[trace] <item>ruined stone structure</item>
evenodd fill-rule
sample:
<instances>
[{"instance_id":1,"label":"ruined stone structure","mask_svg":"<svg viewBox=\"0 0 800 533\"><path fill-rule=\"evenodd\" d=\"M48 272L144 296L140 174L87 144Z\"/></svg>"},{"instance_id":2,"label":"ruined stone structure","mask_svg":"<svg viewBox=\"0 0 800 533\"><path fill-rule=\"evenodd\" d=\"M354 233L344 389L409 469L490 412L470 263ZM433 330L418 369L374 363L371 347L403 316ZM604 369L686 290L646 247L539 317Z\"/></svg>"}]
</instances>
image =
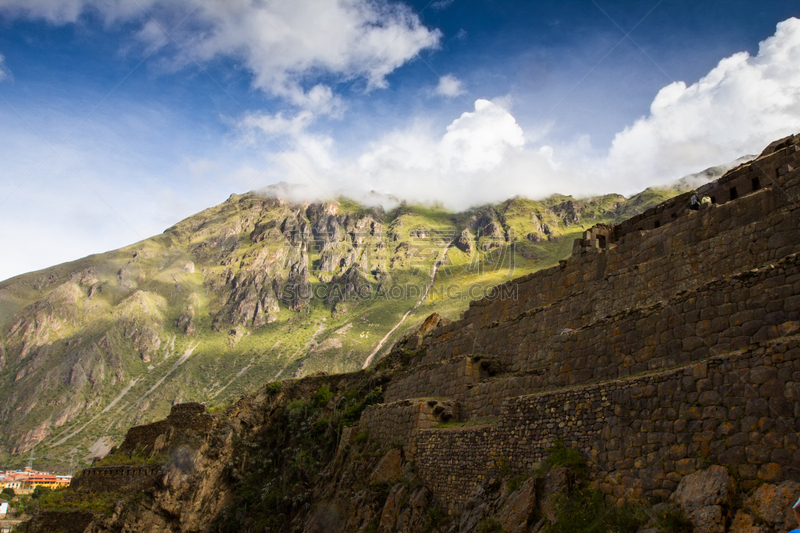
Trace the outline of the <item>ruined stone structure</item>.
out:
<instances>
[{"instance_id":1,"label":"ruined stone structure","mask_svg":"<svg viewBox=\"0 0 800 533\"><path fill-rule=\"evenodd\" d=\"M145 425L132 427L127 433L125 441L120 445L119 452L140 460L150 460L153 464L141 465L115 465L95 466L84 469L72 481L70 486L76 489L98 492L108 491L115 492L134 492L153 483L159 474L166 459L162 455L174 445L174 439L201 438L211 429L215 418L206 412L206 407L202 404L191 402L172 406L170 414L166 419Z\"/></svg>"},{"instance_id":2,"label":"ruined stone structure","mask_svg":"<svg viewBox=\"0 0 800 533\"><path fill-rule=\"evenodd\" d=\"M390 381L383 404L369 407L358 427L383 446L400 445L428 487L453 509L502 462L518 473L531 469L557 440L580 450L589 461L595 485L611 499L628 500L669 496L683 476L710 462L728 465L746 488L763 481L800 480L800 453L797 436L800 413L800 166L800 135L773 142L758 158L733 170L715 182L668 201L617 226L596 226L575 242L572 256L557 266L512 281L498 288L495 297L473 302L461 319L409 340L405 346L418 351L417 365ZM462 426L440 428L438 422L461 421Z\"/></svg>"},{"instance_id":3,"label":"ruined stone structure","mask_svg":"<svg viewBox=\"0 0 800 533\"><path fill-rule=\"evenodd\" d=\"M159 471L161 465L140 466L136 465L116 465L112 466L104 466L92 467L82 470L79 476L73 479L70 487L98 492L108 491L112 492L133 491L152 483Z\"/></svg>"}]
</instances>

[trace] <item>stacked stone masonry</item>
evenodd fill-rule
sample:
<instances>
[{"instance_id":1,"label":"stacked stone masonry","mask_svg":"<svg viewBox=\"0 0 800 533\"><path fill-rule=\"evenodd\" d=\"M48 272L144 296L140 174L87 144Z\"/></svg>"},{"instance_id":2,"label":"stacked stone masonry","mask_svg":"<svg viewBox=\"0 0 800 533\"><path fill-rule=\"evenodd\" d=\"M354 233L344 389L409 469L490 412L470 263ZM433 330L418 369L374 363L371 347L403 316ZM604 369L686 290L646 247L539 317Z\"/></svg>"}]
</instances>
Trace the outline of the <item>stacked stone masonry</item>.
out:
<instances>
[{"instance_id":1,"label":"stacked stone masonry","mask_svg":"<svg viewBox=\"0 0 800 533\"><path fill-rule=\"evenodd\" d=\"M134 452L152 448L157 438L161 435L167 434L174 429L183 431L190 430L200 435L204 434L213 424L213 417L207 413L205 405L192 402L173 405L167 418L150 424L132 427L128 432L122 448Z\"/></svg>"},{"instance_id":2,"label":"stacked stone masonry","mask_svg":"<svg viewBox=\"0 0 800 533\"><path fill-rule=\"evenodd\" d=\"M550 363L519 375L490 379L481 365L481 356L455 358L443 363L424 365L394 380L387 389L387 401L396 401L401 398L446 397L460 401L462 417L467 421L499 416L503 398L523 395L561 386L600 381L685 364L797 331L800 321L800 254L793 254L768 266L717 280L654 305L631 310L596 321L580 329L537 339L537 345L530 348L530 362L522 368L536 367L541 360ZM510 324L509 328L525 328L528 320L534 321L536 314Z\"/></svg>"},{"instance_id":3,"label":"stacked stone masonry","mask_svg":"<svg viewBox=\"0 0 800 533\"><path fill-rule=\"evenodd\" d=\"M208 431L213 423L213 417L207 413L205 405L192 402L172 405L170 414L165 420L129 429L124 442L120 446L120 450L133 455L143 454L147 455L155 452L166 443L172 434L191 432L201 436ZM162 465L116 465L84 468L77 477L73 479L71 486L85 490L98 491L136 491L154 482Z\"/></svg>"},{"instance_id":4,"label":"stacked stone masonry","mask_svg":"<svg viewBox=\"0 0 800 533\"><path fill-rule=\"evenodd\" d=\"M359 431L367 432L371 441L377 443L384 448L400 445L407 456L413 457L416 452L416 437L420 430L430 428L438 424L458 417L458 405L454 402L431 399L422 401L407 400L370 406L362 413L358 427Z\"/></svg>"},{"instance_id":5,"label":"stacked stone masonry","mask_svg":"<svg viewBox=\"0 0 800 533\"><path fill-rule=\"evenodd\" d=\"M416 465L426 485L451 507L459 503L505 459L515 473L531 472L546 455L546 450L559 440L588 457L597 489L613 497L636 500L650 497L665 498L675 489L682 476L701 468L704 461L727 465L747 489L760 481L800 480L800 448L798 438L800 410L800 340L797 336L768 342L754 348L661 373L515 398L507 402L497 423L483 426L441 429L421 429L417 437Z\"/></svg>"},{"instance_id":6,"label":"stacked stone masonry","mask_svg":"<svg viewBox=\"0 0 800 533\"><path fill-rule=\"evenodd\" d=\"M129 465L123 466L106 466L92 467L82 470L80 475L72 479L71 487L98 492L108 491L113 492L134 491L153 482L160 469L160 465L137 466Z\"/></svg>"}]
</instances>

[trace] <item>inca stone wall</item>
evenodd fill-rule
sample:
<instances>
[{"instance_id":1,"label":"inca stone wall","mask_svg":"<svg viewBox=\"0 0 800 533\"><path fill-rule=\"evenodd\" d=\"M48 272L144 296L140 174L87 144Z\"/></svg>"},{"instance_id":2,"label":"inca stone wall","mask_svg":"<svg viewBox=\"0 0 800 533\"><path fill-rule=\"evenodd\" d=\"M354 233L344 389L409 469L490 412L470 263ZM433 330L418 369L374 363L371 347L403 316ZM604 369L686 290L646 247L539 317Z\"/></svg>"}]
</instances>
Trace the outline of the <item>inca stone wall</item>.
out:
<instances>
[{"instance_id":1,"label":"inca stone wall","mask_svg":"<svg viewBox=\"0 0 800 533\"><path fill-rule=\"evenodd\" d=\"M152 450L157 438L170 432L173 428L183 430L191 430L200 435L204 434L211 426L214 417L206 413L206 407L202 404L189 402L187 403L173 405L169 416L164 420L145 425L132 427L128 432L121 448L130 451L140 451L146 449Z\"/></svg>"},{"instance_id":2,"label":"inca stone wall","mask_svg":"<svg viewBox=\"0 0 800 533\"><path fill-rule=\"evenodd\" d=\"M437 424L458 418L458 407L454 402L431 399L423 401L403 400L391 403L374 405L367 407L361 416L358 426L359 431L367 432L371 441L378 443L381 447L386 448L401 446L407 456L413 457L417 450L417 435L421 429L430 428Z\"/></svg>"},{"instance_id":3,"label":"inca stone wall","mask_svg":"<svg viewBox=\"0 0 800 533\"><path fill-rule=\"evenodd\" d=\"M487 377L487 372L481 368L480 362L468 357L456 357L447 362L436 363L422 366L417 366L413 370L395 377L387 387L385 394L386 401L391 402L406 398L437 397L460 397L472 385L480 382L481 378Z\"/></svg>"},{"instance_id":4,"label":"inca stone wall","mask_svg":"<svg viewBox=\"0 0 800 533\"><path fill-rule=\"evenodd\" d=\"M800 340L796 337L786 340L771 341L753 349L707 360L690 366L656 374L514 398L507 401L498 423L472 427L420 430L417 439L417 466L426 485L451 506L461 502L504 459L515 473L530 472L558 439L581 452L589 461L597 489L619 500L669 496L683 475L696 471L705 462L726 464L746 489L760 481L800 480L800 450L798 446L800 407Z\"/></svg>"},{"instance_id":5,"label":"inca stone wall","mask_svg":"<svg viewBox=\"0 0 800 533\"><path fill-rule=\"evenodd\" d=\"M477 420L499 416L505 398L571 385L601 381L685 364L746 347L759 342L791 334L800 330L800 254L793 254L766 267L719 279L648 307L634 309L596 321L580 329L551 336L535 348L537 359L550 363L532 371L491 379L485 363L494 364L495 359L478 356L464 356L438 364L422 365L393 380L387 388L387 400L396 402L399 398L444 397L459 400L462 420Z\"/></svg>"},{"instance_id":6,"label":"inca stone wall","mask_svg":"<svg viewBox=\"0 0 800 533\"><path fill-rule=\"evenodd\" d=\"M635 242L624 241L615 248L604 251L590 251L573 258L561 266L519 280L515 298L484 300L471 306L462 319L437 330L426 340L429 350L424 362L433 362L459 354L482 353L505 356L509 370L516 371L534 368L546 362L535 348L565 329L577 329L588 323L629 309L662 301L683 290L690 290L717 277L743 271L800 251L800 211L794 206L779 207L778 192L764 189L738 201L694 212L679 219L671 225L650 231ZM723 225L733 227L723 231Z\"/></svg>"},{"instance_id":7,"label":"inca stone wall","mask_svg":"<svg viewBox=\"0 0 800 533\"><path fill-rule=\"evenodd\" d=\"M72 480L70 486L74 488L98 492L108 491L112 492L135 491L153 482L160 469L160 465L138 466L128 465L130 466L106 466L92 467L82 470L79 475Z\"/></svg>"}]
</instances>

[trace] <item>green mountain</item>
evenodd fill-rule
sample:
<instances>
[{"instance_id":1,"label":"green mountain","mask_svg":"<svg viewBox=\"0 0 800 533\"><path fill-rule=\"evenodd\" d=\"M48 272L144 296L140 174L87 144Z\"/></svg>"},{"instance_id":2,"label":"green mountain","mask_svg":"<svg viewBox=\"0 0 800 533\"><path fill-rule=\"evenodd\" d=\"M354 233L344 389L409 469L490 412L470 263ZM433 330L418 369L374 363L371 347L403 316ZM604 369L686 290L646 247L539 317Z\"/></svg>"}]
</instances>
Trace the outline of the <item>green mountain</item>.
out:
<instances>
[{"instance_id":1,"label":"green mountain","mask_svg":"<svg viewBox=\"0 0 800 533\"><path fill-rule=\"evenodd\" d=\"M350 372L381 358L398 339L432 312L454 319L474 300L499 283L554 264L571 253L574 239L594 224L620 222L678 193L680 189L649 189L628 199L617 194L584 199L558 195L539 201L517 198L455 214L437 206L401 205L387 212L346 199L320 203L290 203L266 194L233 195L225 202L180 222L162 234L124 248L9 279L0 284L0 462L7 467L20 466L34 456L35 467L61 470L82 467L120 441L129 427L165 417L173 403L195 401L218 407L269 381L314 374Z\"/></svg>"}]
</instances>

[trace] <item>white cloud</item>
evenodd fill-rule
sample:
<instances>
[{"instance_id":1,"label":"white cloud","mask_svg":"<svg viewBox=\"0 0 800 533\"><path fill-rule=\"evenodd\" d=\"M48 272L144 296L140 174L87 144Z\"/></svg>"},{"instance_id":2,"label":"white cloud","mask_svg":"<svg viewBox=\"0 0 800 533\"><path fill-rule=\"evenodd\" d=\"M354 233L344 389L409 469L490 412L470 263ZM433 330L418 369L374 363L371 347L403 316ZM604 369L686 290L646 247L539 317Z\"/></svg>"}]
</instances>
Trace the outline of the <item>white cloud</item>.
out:
<instances>
[{"instance_id":1,"label":"white cloud","mask_svg":"<svg viewBox=\"0 0 800 533\"><path fill-rule=\"evenodd\" d=\"M5 63L5 57L0 53L0 81L3 81L11 77L11 73L8 69Z\"/></svg>"},{"instance_id":2,"label":"white cloud","mask_svg":"<svg viewBox=\"0 0 800 533\"><path fill-rule=\"evenodd\" d=\"M454 0L440 0L436 1L431 4L431 8L435 10L442 10L446 9L451 5L453 4Z\"/></svg>"},{"instance_id":3,"label":"white cloud","mask_svg":"<svg viewBox=\"0 0 800 533\"><path fill-rule=\"evenodd\" d=\"M365 79L368 90L387 86L386 76L416 56L421 50L438 47L441 36L439 31L426 28L415 13L405 4L359 0L337 0L325 2L311 2L242 0L198 2L190 0L122 0L115 2L100 0L0 0L0 13L13 17L43 19L54 24L72 23L88 12L98 13L106 22L131 21L142 23L137 36L148 47L168 46L173 39L180 45L171 60L177 64L209 61L222 56L240 59L252 73L254 86L304 109L325 113L338 104L329 86L316 84L308 90L307 84L321 75L331 76L338 80ZM169 40L165 41L165 31L171 32Z\"/></svg>"},{"instance_id":4,"label":"white cloud","mask_svg":"<svg viewBox=\"0 0 800 533\"><path fill-rule=\"evenodd\" d=\"M582 196L612 192L631 194L650 186L667 184L691 173L734 160L745 154L759 153L770 141L800 131L800 19L790 19L779 24L775 35L762 42L757 57L741 52L723 60L701 80L688 86L680 81L663 88L653 99L649 114L617 134L607 154L598 151L584 134L568 144L542 144L543 132L524 132L507 109L508 99L476 100L474 111L464 113L443 131L430 124L417 121L407 128L391 132L369 146L355 160L336 160L331 139L321 151L329 150L324 169L316 163L320 153L313 157L299 147L271 176L275 181L284 180L307 184L312 192L319 189L353 196L371 190L405 199L436 201L457 209L520 195L536 198L557 192Z\"/></svg>"},{"instance_id":5,"label":"white cloud","mask_svg":"<svg viewBox=\"0 0 800 533\"><path fill-rule=\"evenodd\" d=\"M465 93L461 80L451 75L445 75L439 78L439 82L434 92L439 95L449 98L455 97Z\"/></svg>"},{"instance_id":6,"label":"white cloud","mask_svg":"<svg viewBox=\"0 0 800 533\"><path fill-rule=\"evenodd\" d=\"M665 183L681 176L721 162L725 162L747 153L759 153L770 140L800 131L800 20L792 18L778 24L776 33L761 43L755 58L744 51L724 59L702 79L688 87L684 82L675 82L663 88L653 100L649 116L643 117L616 135L606 162L607 179L612 183L618 182L630 191L638 184Z\"/></svg>"},{"instance_id":7,"label":"white cloud","mask_svg":"<svg viewBox=\"0 0 800 533\"><path fill-rule=\"evenodd\" d=\"M527 160L524 148L525 140L523 132L512 115L497 103L483 99L475 101L474 110L463 114L449 125L445 131L437 130L432 124L418 121L404 129L391 132L369 145L359 157L351 160L340 160L335 157L335 147L331 139L326 138L325 143L301 144L292 152L278 156L279 165L268 171L268 177L275 181L287 181L305 186L304 191L314 198L344 194L354 197L362 197L370 191L395 195L402 199L421 201L440 201L454 208L462 202L466 205L484 201L479 193L481 184L487 176L507 167L507 163L521 157ZM537 155L533 165L548 166L546 159Z\"/></svg>"}]
</instances>

